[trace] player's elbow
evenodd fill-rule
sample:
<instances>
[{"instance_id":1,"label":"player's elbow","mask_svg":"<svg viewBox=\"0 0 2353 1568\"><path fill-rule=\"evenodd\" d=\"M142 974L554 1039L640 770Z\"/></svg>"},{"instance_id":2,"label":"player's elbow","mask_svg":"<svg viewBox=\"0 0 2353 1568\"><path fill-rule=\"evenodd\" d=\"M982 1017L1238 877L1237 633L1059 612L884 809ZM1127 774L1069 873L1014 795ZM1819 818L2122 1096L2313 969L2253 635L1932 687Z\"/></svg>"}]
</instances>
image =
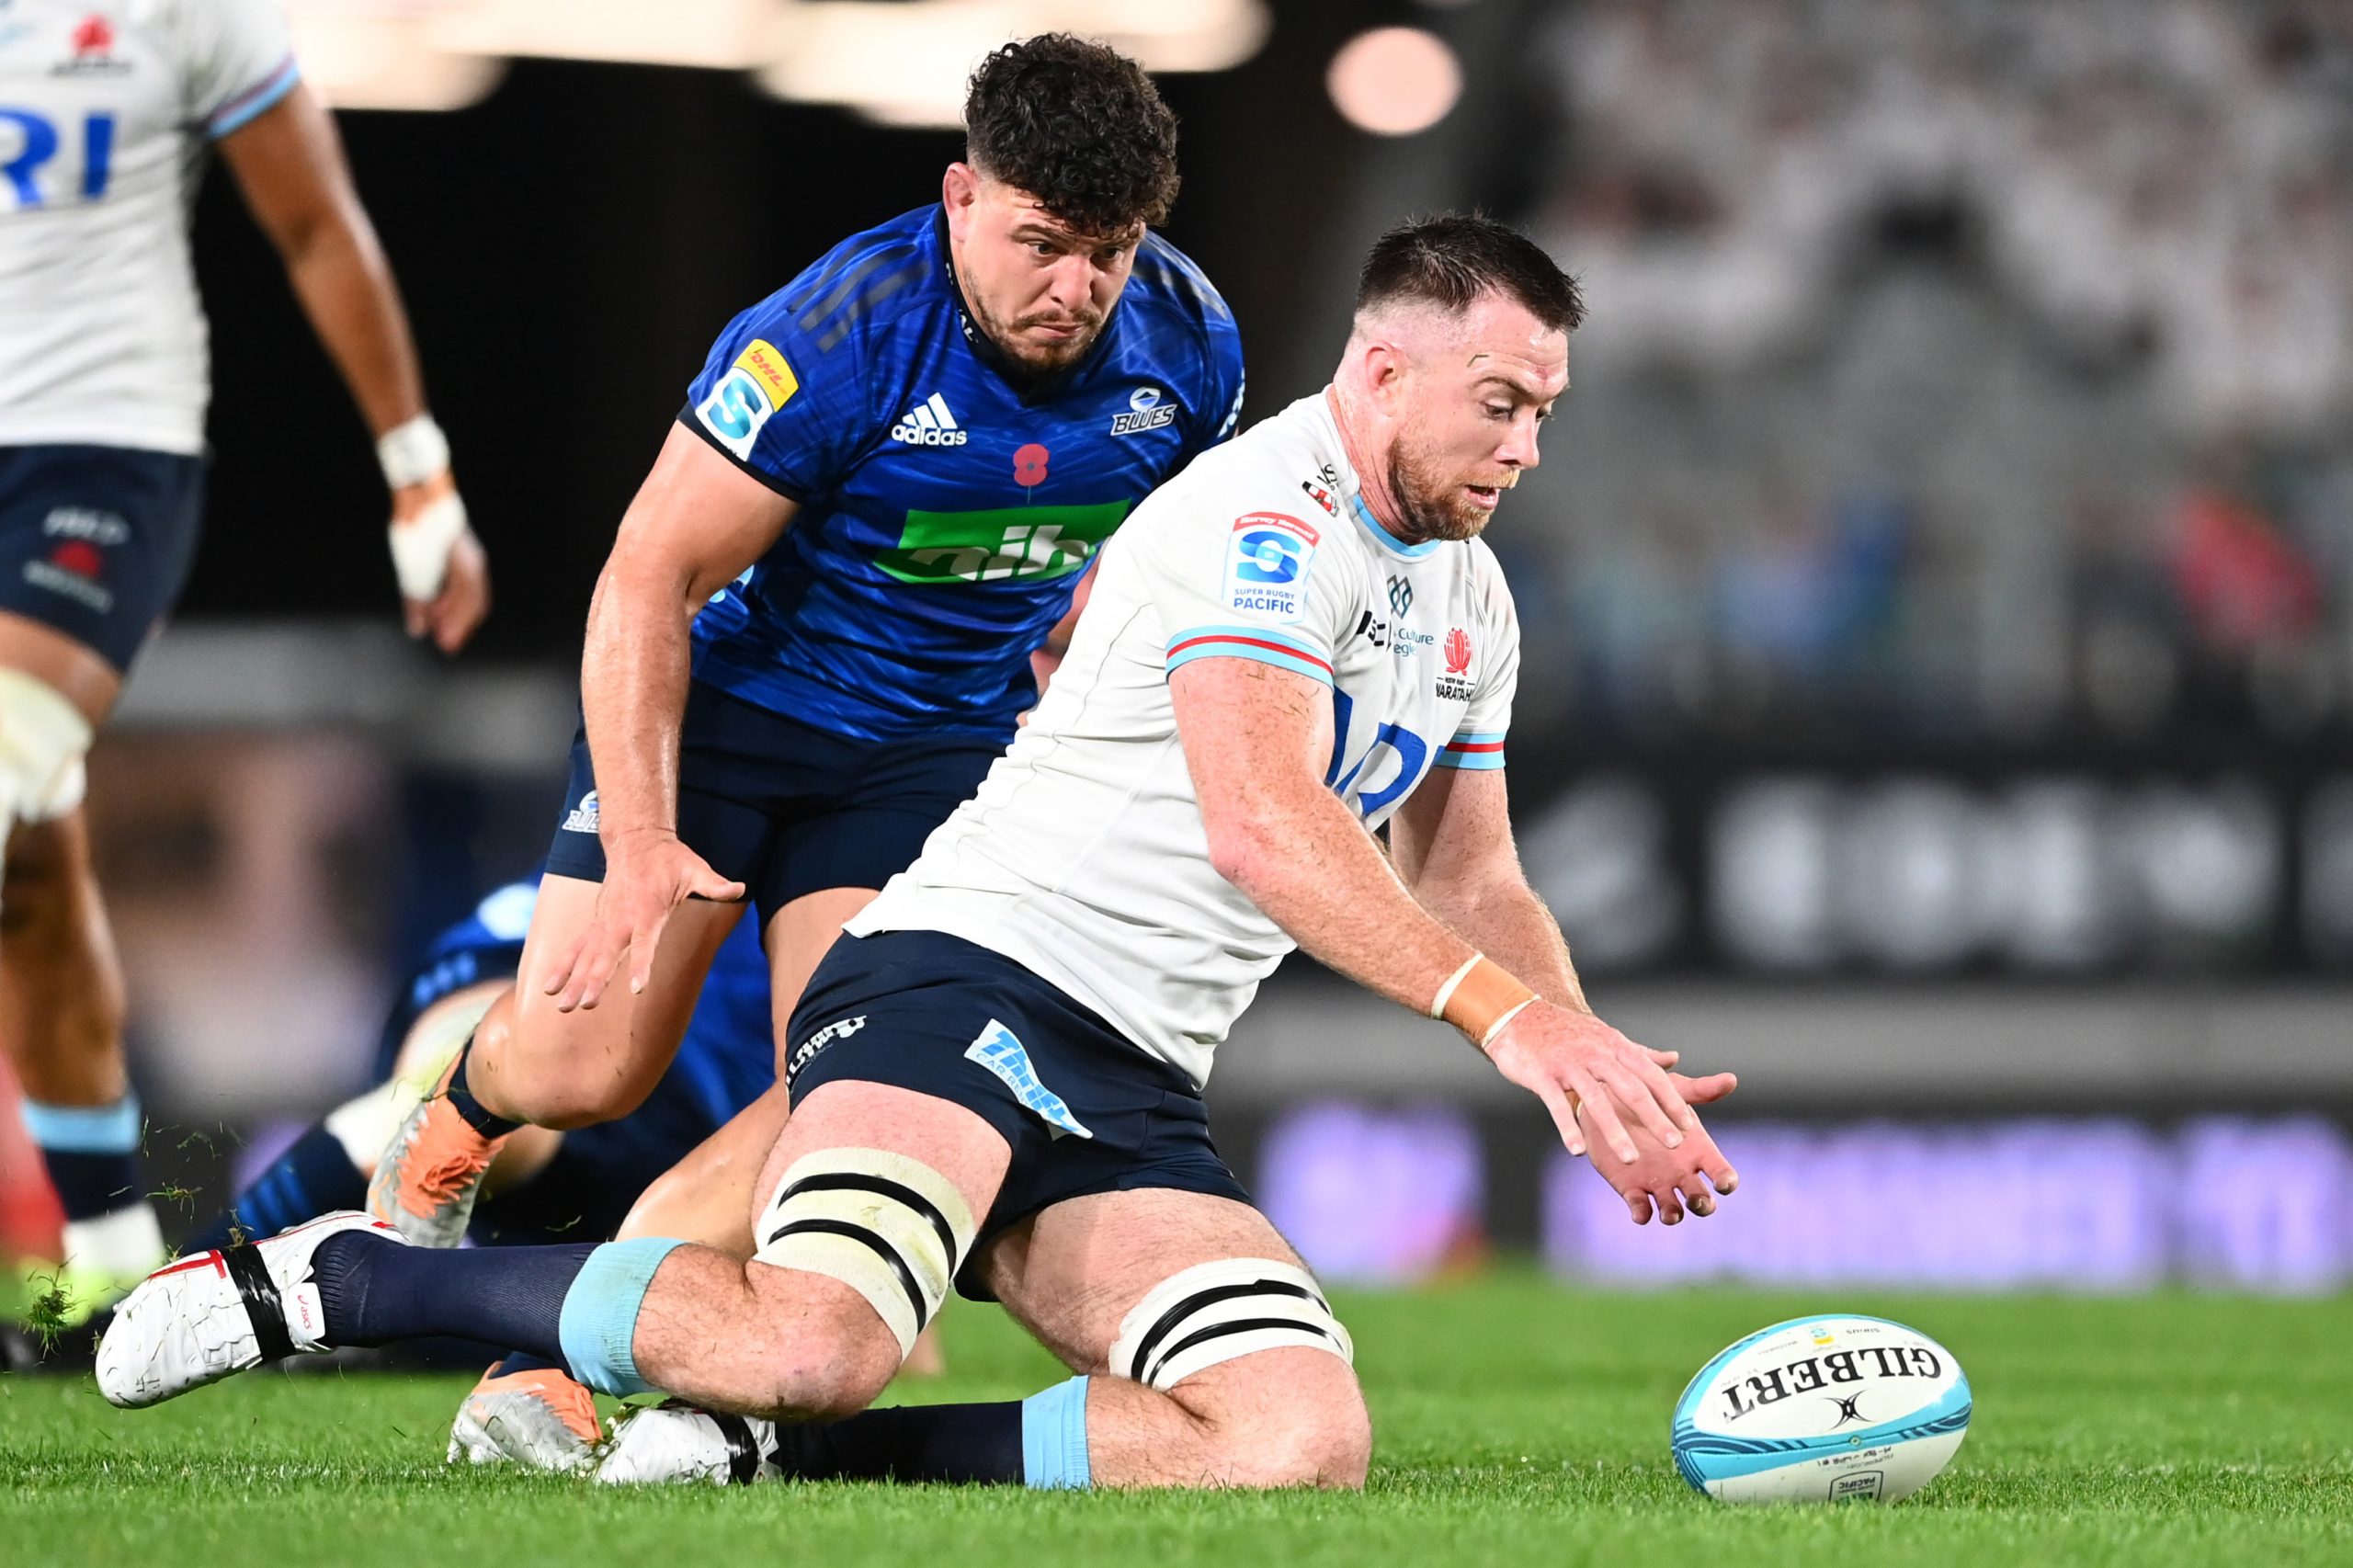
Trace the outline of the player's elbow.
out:
<instances>
[{"instance_id":1,"label":"player's elbow","mask_svg":"<svg viewBox=\"0 0 2353 1568\"><path fill-rule=\"evenodd\" d=\"M1255 902L1264 903L1263 895L1278 888L1289 862L1274 827L1263 813L1240 811L1205 818L1209 859L1219 875Z\"/></svg>"}]
</instances>

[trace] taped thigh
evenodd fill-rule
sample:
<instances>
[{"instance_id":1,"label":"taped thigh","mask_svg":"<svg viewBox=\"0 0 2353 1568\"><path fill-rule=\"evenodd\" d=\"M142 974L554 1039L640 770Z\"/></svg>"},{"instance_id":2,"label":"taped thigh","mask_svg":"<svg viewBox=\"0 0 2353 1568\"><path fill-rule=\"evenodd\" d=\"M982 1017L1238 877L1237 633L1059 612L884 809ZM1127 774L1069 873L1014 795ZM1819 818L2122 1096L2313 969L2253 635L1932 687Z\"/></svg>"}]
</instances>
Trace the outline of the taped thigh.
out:
<instances>
[{"instance_id":1,"label":"taped thigh","mask_svg":"<svg viewBox=\"0 0 2353 1568\"><path fill-rule=\"evenodd\" d=\"M45 822L65 815L82 801L85 786L84 759L94 738L91 725L70 701L50 685L20 670L0 667L0 789L8 816L17 821Z\"/></svg>"},{"instance_id":2,"label":"taped thigh","mask_svg":"<svg viewBox=\"0 0 2353 1568\"><path fill-rule=\"evenodd\" d=\"M904 1356L939 1308L976 1233L976 1225L959 1190L940 1174L912 1157L875 1149L833 1148L804 1155L785 1172L756 1223L755 1261L820 1274L841 1280L866 1299L898 1339Z\"/></svg>"},{"instance_id":3,"label":"taped thigh","mask_svg":"<svg viewBox=\"0 0 2353 1568\"><path fill-rule=\"evenodd\" d=\"M1123 1319L1108 1359L1112 1373L1165 1391L1212 1366L1262 1350L1291 1346L1324 1350L1353 1365L1353 1343L1312 1277L1297 1266L1266 1259L1240 1258L1204 1263L1179 1272L1149 1291Z\"/></svg>"}]
</instances>

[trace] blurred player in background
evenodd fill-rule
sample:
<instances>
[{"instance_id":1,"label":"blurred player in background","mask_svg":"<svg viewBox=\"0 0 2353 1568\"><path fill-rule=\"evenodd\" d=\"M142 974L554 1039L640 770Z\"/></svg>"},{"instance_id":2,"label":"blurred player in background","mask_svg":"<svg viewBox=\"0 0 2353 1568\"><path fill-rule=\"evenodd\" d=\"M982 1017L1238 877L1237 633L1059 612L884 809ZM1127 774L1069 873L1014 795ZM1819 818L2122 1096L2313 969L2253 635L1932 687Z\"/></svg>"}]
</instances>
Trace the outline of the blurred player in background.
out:
<instances>
[{"instance_id":1,"label":"blurred player in background","mask_svg":"<svg viewBox=\"0 0 2353 1568\"><path fill-rule=\"evenodd\" d=\"M1710 1213L1735 1178L1691 1108L1732 1091L1730 1075L1688 1079L1590 1012L1558 928L1520 870L1509 822L1503 756L1519 676L1518 622L1494 552L1477 537L1538 451L1538 427L1567 384L1567 337L1584 312L1576 287L1533 242L1486 220L1442 217L1392 230L1367 258L1352 331L1331 384L1189 466L1109 547L1089 609L1040 708L977 792L855 919L811 979L790 1029L792 1114L766 1165L754 1259L667 1239L460 1253L415 1248L381 1222L352 1214L160 1272L126 1301L99 1351L98 1386L117 1404L147 1404L289 1351L457 1331L530 1346L606 1392L659 1389L689 1401L633 1415L597 1461L600 1479L745 1482L769 1475L1085 1485L1362 1485L1371 1440L1348 1337L1316 1283L1217 1154L1199 1096L1216 1051L1265 978L1295 946L1387 1000L1451 1024L1543 1106L1641 1221ZM995 1299L1077 1376L1025 1402L866 1411L952 1285Z\"/></svg>"},{"instance_id":2,"label":"blurred player in background","mask_svg":"<svg viewBox=\"0 0 2353 1568\"><path fill-rule=\"evenodd\" d=\"M369 1209L418 1242L454 1245L499 1147L523 1125L579 1128L630 1112L666 1071L712 956L748 906L767 942L779 1021L840 928L974 788L1037 696L1031 656L1064 616L1097 546L1154 486L1233 430L1244 389L1239 338L1229 310L1195 265L1154 233L1177 192L1175 119L1139 65L1099 44L1051 34L1002 47L976 69L966 105L967 158L946 170L941 199L847 241L724 330L621 526L591 608L582 673L583 731L516 988L490 1009L438 1093L410 1116L370 1187ZM699 1235L747 1238L754 1176L785 1114L778 1092L692 1158L676 1181L708 1206ZM606 989L625 958L630 983Z\"/></svg>"},{"instance_id":3,"label":"blurred player in background","mask_svg":"<svg viewBox=\"0 0 2353 1568\"><path fill-rule=\"evenodd\" d=\"M217 146L375 439L392 497L391 547L410 631L455 652L487 612L488 572L452 481L446 441L430 415L402 304L378 241L352 187L332 119L301 82L275 0L11 0L0 12L0 1030L25 1096L24 1115L67 1216L63 1279L68 1316L83 1316L160 1262L164 1246L137 1164L142 1120L123 1065L123 983L91 864L83 811L84 758L142 643L170 608L195 555L203 487L209 345L189 256L188 216L207 154Z\"/></svg>"}]
</instances>

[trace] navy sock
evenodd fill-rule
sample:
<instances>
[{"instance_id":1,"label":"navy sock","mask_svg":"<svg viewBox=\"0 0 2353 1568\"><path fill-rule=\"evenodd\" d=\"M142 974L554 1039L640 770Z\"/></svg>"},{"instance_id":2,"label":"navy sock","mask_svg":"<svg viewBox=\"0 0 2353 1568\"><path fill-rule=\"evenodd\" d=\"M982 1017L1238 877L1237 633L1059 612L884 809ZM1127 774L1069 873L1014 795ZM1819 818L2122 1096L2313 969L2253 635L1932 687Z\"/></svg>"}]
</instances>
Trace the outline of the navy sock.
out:
<instances>
[{"instance_id":1,"label":"navy sock","mask_svg":"<svg viewBox=\"0 0 2353 1568\"><path fill-rule=\"evenodd\" d=\"M68 1222L97 1219L146 1200L141 1184L136 1152L90 1153L45 1148L40 1152Z\"/></svg>"},{"instance_id":2,"label":"navy sock","mask_svg":"<svg viewBox=\"0 0 2353 1568\"><path fill-rule=\"evenodd\" d=\"M371 1346L431 1335L455 1336L517 1348L557 1366L565 1365L560 1330L563 1299L597 1244L446 1250L409 1246L360 1231L331 1236L318 1246L313 1262L329 1343L340 1346Z\"/></svg>"},{"instance_id":3,"label":"navy sock","mask_svg":"<svg viewBox=\"0 0 2353 1568\"><path fill-rule=\"evenodd\" d=\"M775 1462L789 1476L809 1479L884 1479L905 1483L996 1483L1019 1485L1025 1481L1022 1402L901 1407L869 1411L835 1423L779 1426Z\"/></svg>"},{"instance_id":4,"label":"navy sock","mask_svg":"<svg viewBox=\"0 0 2353 1568\"><path fill-rule=\"evenodd\" d=\"M472 1042L470 1038L453 1066L446 1095L452 1107L465 1121L486 1138L493 1139L503 1137L517 1131L521 1123L501 1118L484 1108L472 1093L466 1079Z\"/></svg>"},{"instance_id":5,"label":"navy sock","mask_svg":"<svg viewBox=\"0 0 2353 1568\"><path fill-rule=\"evenodd\" d=\"M551 1369L570 1375L568 1368L560 1361L553 1361L521 1351L515 1351L508 1354L489 1369L488 1376L498 1377L541 1369Z\"/></svg>"},{"instance_id":6,"label":"navy sock","mask_svg":"<svg viewBox=\"0 0 2353 1568\"><path fill-rule=\"evenodd\" d=\"M341 1142L323 1123L313 1126L233 1199L230 1208L186 1242L183 1251L191 1254L224 1248L237 1242L269 1236L327 1212L362 1208L369 1178L357 1168Z\"/></svg>"}]
</instances>

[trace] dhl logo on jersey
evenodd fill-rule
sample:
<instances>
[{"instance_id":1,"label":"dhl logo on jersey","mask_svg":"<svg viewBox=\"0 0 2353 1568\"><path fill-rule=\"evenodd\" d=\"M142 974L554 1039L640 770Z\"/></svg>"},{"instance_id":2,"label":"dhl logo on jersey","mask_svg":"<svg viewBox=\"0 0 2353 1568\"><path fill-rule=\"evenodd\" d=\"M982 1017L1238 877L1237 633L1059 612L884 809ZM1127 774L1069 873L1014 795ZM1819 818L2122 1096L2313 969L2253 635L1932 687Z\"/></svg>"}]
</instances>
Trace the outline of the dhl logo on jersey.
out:
<instances>
[{"instance_id":1,"label":"dhl logo on jersey","mask_svg":"<svg viewBox=\"0 0 2353 1568\"><path fill-rule=\"evenodd\" d=\"M741 353L697 409L698 415L722 444L740 459L746 459L760 429L799 390L799 379L782 354L766 339L756 339Z\"/></svg>"}]
</instances>

